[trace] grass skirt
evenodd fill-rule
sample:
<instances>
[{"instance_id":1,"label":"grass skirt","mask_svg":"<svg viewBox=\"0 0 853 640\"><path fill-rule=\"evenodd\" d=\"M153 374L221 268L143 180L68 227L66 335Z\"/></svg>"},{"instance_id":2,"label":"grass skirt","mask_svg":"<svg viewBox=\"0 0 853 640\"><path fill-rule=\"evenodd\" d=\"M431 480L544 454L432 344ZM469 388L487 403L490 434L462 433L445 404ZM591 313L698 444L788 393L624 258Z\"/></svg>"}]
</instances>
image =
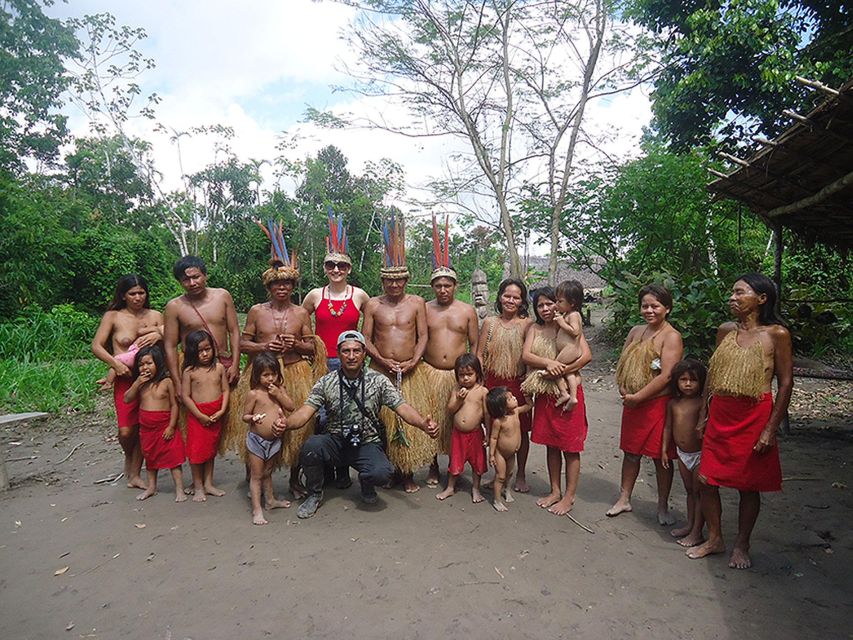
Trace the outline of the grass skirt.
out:
<instances>
[{"instance_id":1,"label":"grass skirt","mask_svg":"<svg viewBox=\"0 0 853 640\"><path fill-rule=\"evenodd\" d=\"M430 413L439 426L439 434L437 438L438 453L450 454L453 415L447 409L447 405L455 389L456 383L456 378L454 369L447 370L437 369L428 364L424 363L429 369L432 380L432 391L433 407Z\"/></svg>"},{"instance_id":2,"label":"grass skirt","mask_svg":"<svg viewBox=\"0 0 853 640\"><path fill-rule=\"evenodd\" d=\"M385 427L387 439L387 455L392 464L403 473L409 474L431 463L438 450L437 442L420 429L406 423L387 407L382 407L379 417ZM424 417L433 413L435 400L433 390L434 381L429 365L421 361L410 373L403 377L401 391L405 401L412 406ZM371 364L372 368L383 373L381 369Z\"/></svg>"}]
</instances>

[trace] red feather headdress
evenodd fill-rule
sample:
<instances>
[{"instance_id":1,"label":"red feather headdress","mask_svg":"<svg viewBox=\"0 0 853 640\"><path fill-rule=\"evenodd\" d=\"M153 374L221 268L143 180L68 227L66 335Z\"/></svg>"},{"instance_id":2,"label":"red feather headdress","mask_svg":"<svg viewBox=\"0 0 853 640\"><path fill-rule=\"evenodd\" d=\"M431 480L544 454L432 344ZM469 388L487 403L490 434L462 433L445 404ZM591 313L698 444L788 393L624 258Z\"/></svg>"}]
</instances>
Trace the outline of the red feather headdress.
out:
<instances>
[{"instance_id":1,"label":"red feather headdress","mask_svg":"<svg viewBox=\"0 0 853 640\"><path fill-rule=\"evenodd\" d=\"M283 233L283 226L281 222L276 223L270 218L266 226L259 221L255 221L271 242L271 257L269 262L271 266L261 275L266 286L276 281L290 280L295 283L299 280L298 259L295 252L288 252Z\"/></svg>"},{"instance_id":2,"label":"red feather headdress","mask_svg":"<svg viewBox=\"0 0 853 640\"><path fill-rule=\"evenodd\" d=\"M435 215L432 215L432 228L433 251L432 260L434 269L431 275L430 281L431 283L436 279L442 277L447 277L456 281L458 280L456 272L450 267L449 244L449 216L446 215L444 229L444 240L443 245L440 235Z\"/></svg>"}]
</instances>

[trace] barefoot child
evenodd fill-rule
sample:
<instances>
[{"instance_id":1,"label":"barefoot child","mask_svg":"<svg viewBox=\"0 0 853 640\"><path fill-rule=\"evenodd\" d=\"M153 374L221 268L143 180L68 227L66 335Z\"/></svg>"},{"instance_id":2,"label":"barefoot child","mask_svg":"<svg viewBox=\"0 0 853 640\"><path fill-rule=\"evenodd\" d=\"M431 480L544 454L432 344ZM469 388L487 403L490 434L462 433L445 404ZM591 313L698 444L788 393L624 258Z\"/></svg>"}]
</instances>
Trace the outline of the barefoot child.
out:
<instances>
[{"instance_id":1,"label":"barefoot child","mask_svg":"<svg viewBox=\"0 0 853 640\"><path fill-rule=\"evenodd\" d=\"M177 502L185 501L181 468L185 458L184 442L180 431L176 430L178 407L174 387L165 363L165 358L160 347L156 345L139 349L133 371L134 381L124 396L124 401L130 403L139 398L139 434L141 447L147 470L148 482L146 490L137 496L137 500L145 500L157 493L157 478L159 469L169 469L174 482Z\"/></svg>"},{"instance_id":2,"label":"barefoot child","mask_svg":"<svg viewBox=\"0 0 853 640\"><path fill-rule=\"evenodd\" d=\"M492 420L489 439L490 464L495 467L493 508L501 513L508 510L504 502L513 502L509 482L512 474L515 455L521 444L521 434L520 415L530 410L530 403L519 406L515 395L505 387L496 387L487 392L486 403L488 413Z\"/></svg>"},{"instance_id":3,"label":"barefoot child","mask_svg":"<svg viewBox=\"0 0 853 640\"><path fill-rule=\"evenodd\" d=\"M275 499L271 476L273 470L279 461L282 444L281 436L285 429L283 410L291 411L295 410L295 404L283 389L283 380L278 360L272 352L266 351L257 355L252 363L251 390L246 394L242 419L249 425L246 441L250 474L250 489L253 524L260 525L267 524L261 505L262 492L266 496L265 505L267 509L291 507L290 501Z\"/></svg>"},{"instance_id":4,"label":"barefoot child","mask_svg":"<svg viewBox=\"0 0 853 640\"><path fill-rule=\"evenodd\" d=\"M226 370L217 357L214 340L206 330L196 330L186 336L182 377L182 401L187 410L187 456L192 472L194 491L193 501L200 502L206 500L206 495L223 496L224 492L213 485L214 460L217 453L221 431L221 420L227 409L229 398L229 387Z\"/></svg>"},{"instance_id":5,"label":"barefoot child","mask_svg":"<svg viewBox=\"0 0 853 640\"><path fill-rule=\"evenodd\" d=\"M445 490L436 495L436 499L443 500L454 494L457 480L463 471L466 461L471 465L473 478L472 493L472 502L477 503L484 501L480 491L480 480L486 469L483 425L485 414L485 398L488 391L483 385L483 375L481 365L477 356L471 353L464 353L457 358L454 367L458 387L452 395L447 406L447 411L453 414L453 428L451 434L450 459L448 469L448 483Z\"/></svg>"},{"instance_id":6,"label":"barefoot child","mask_svg":"<svg viewBox=\"0 0 853 640\"><path fill-rule=\"evenodd\" d=\"M699 495L700 485L698 473L701 456L701 442L698 425L702 402L702 392L705 384L706 370L702 362L688 358L681 361L674 366L670 382L671 397L667 406L661 458L664 468L669 468L667 445L672 437L677 445L678 466L687 495L687 508L688 520L686 526L671 530L672 537L680 538L677 543L685 547L693 547L705 541L702 534L704 524Z\"/></svg>"},{"instance_id":7,"label":"barefoot child","mask_svg":"<svg viewBox=\"0 0 853 640\"><path fill-rule=\"evenodd\" d=\"M582 318L580 312L583 301L583 289L579 282L572 280L568 280L560 283L555 289L556 305L559 312L554 318L560 329L556 337L558 352L557 361L563 364L570 364L579 358L581 354L580 342L583 335L582 324ZM565 404L564 410L571 410L578 404L577 391L580 381L580 376L576 373L571 373L557 379L560 394L554 404L558 406Z\"/></svg>"}]
</instances>

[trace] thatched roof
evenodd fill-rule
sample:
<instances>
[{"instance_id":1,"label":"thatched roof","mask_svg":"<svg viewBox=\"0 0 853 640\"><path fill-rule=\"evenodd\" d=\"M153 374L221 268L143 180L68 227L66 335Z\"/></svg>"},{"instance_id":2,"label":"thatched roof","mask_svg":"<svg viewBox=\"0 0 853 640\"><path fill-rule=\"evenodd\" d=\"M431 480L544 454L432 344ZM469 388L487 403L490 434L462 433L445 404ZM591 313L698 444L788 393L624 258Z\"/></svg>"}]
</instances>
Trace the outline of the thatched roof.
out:
<instances>
[{"instance_id":1,"label":"thatched roof","mask_svg":"<svg viewBox=\"0 0 853 640\"><path fill-rule=\"evenodd\" d=\"M846 250L853 247L853 80L837 91L817 83L799 79L803 83L820 90L830 97L805 116L788 111L783 112L796 123L772 141L755 137L762 148L746 160L720 154L740 168L728 174L711 171L720 177L706 187L719 196L741 200L770 226L781 225L804 237Z\"/></svg>"}]
</instances>

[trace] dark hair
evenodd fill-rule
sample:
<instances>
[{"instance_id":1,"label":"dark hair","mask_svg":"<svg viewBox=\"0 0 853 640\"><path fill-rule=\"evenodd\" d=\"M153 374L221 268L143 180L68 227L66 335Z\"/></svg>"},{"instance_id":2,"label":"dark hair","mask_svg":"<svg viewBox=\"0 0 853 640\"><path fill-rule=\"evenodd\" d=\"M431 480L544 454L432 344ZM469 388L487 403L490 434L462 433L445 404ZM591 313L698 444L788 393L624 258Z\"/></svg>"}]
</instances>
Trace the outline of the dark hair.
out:
<instances>
[{"instance_id":1,"label":"dark hair","mask_svg":"<svg viewBox=\"0 0 853 640\"><path fill-rule=\"evenodd\" d=\"M528 291L526 286L521 280L509 278L502 281L499 286L495 302L495 308L499 316L503 312L500 299L507 288L512 285L517 286L521 292L521 300L518 311L518 316L522 318L528 317Z\"/></svg>"},{"instance_id":2,"label":"dark hair","mask_svg":"<svg viewBox=\"0 0 853 640\"><path fill-rule=\"evenodd\" d=\"M754 272L744 274L735 279L735 282L741 280L747 283L758 295L762 294L766 294L766 302L759 307L759 321L761 325L768 325L775 324L786 326L785 323L778 314L776 309L777 295L775 284L770 278L761 273Z\"/></svg>"},{"instance_id":3,"label":"dark hair","mask_svg":"<svg viewBox=\"0 0 853 640\"><path fill-rule=\"evenodd\" d=\"M196 330L188 334L185 340L184 351L184 358L183 369L201 367L199 359L199 345L207 339L213 351L213 358L207 368L214 368L216 364L216 360L217 354L215 341L209 332L205 330Z\"/></svg>"},{"instance_id":4,"label":"dark hair","mask_svg":"<svg viewBox=\"0 0 853 640\"><path fill-rule=\"evenodd\" d=\"M574 311L580 312L582 307L584 295L583 286L578 280L565 280L558 284L555 290L555 296L564 298L572 304Z\"/></svg>"},{"instance_id":5,"label":"dark hair","mask_svg":"<svg viewBox=\"0 0 853 640\"><path fill-rule=\"evenodd\" d=\"M276 383L280 385L283 383L281 368L278 359L274 353L270 351L264 351L257 355L252 362L251 387L256 389L260 384L260 378L263 372L270 369L276 373Z\"/></svg>"},{"instance_id":6,"label":"dark hair","mask_svg":"<svg viewBox=\"0 0 853 640\"><path fill-rule=\"evenodd\" d=\"M555 302L556 298L553 288L547 285L532 291L530 295L531 297L531 303L536 323L540 325L544 325L544 321L539 314L537 307L539 298L544 296L553 302Z\"/></svg>"},{"instance_id":7,"label":"dark hair","mask_svg":"<svg viewBox=\"0 0 853 640\"><path fill-rule=\"evenodd\" d=\"M671 294L667 288L660 284L652 283L641 288L638 293L638 304L642 304L642 300L645 295L651 295L657 299L662 305L671 311L673 308L673 299Z\"/></svg>"},{"instance_id":8,"label":"dark hair","mask_svg":"<svg viewBox=\"0 0 853 640\"><path fill-rule=\"evenodd\" d=\"M683 374L688 373L699 382L700 395L704 387L707 373L707 369L703 363L693 358L685 358L679 362L673 367L668 385L672 396L678 398L682 397L678 385L678 380Z\"/></svg>"},{"instance_id":9,"label":"dark hair","mask_svg":"<svg viewBox=\"0 0 853 640\"><path fill-rule=\"evenodd\" d=\"M508 411L507 404L507 394L510 390L505 386L500 386L489 390L486 399L486 404L489 415L494 419L502 418L507 415Z\"/></svg>"},{"instance_id":10,"label":"dark hair","mask_svg":"<svg viewBox=\"0 0 853 640\"><path fill-rule=\"evenodd\" d=\"M113 297L106 310L120 310L126 308L127 304L123 296L132 288L138 286L144 289L146 297L144 308L150 308L150 303L149 288L147 282L142 276L135 274L131 274L120 277L117 282Z\"/></svg>"},{"instance_id":11,"label":"dark hair","mask_svg":"<svg viewBox=\"0 0 853 640\"><path fill-rule=\"evenodd\" d=\"M203 274L207 274L206 266L203 260L199 257L190 255L182 256L174 265L173 270L173 277L179 282L184 279L186 270L192 268L196 268Z\"/></svg>"},{"instance_id":12,"label":"dark hair","mask_svg":"<svg viewBox=\"0 0 853 640\"><path fill-rule=\"evenodd\" d=\"M138 378L139 374L139 366L142 359L146 355L151 357L156 368L156 374L147 384L152 382L157 383L169 377L169 371L165 361L165 357L162 348L157 344L141 348L136 355L132 372L134 378Z\"/></svg>"},{"instance_id":13,"label":"dark hair","mask_svg":"<svg viewBox=\"0 0 853 640\"><path fill-rule=\"evenodd\" d=\"M470 352L466 352L457 358L454 365L454 371L456 379L458 380L461 369L469 368L473 369L475 373L477 382L482 383L484 379L482 368L479 358L474 354Z\"/></svg>"}]
</instances>

